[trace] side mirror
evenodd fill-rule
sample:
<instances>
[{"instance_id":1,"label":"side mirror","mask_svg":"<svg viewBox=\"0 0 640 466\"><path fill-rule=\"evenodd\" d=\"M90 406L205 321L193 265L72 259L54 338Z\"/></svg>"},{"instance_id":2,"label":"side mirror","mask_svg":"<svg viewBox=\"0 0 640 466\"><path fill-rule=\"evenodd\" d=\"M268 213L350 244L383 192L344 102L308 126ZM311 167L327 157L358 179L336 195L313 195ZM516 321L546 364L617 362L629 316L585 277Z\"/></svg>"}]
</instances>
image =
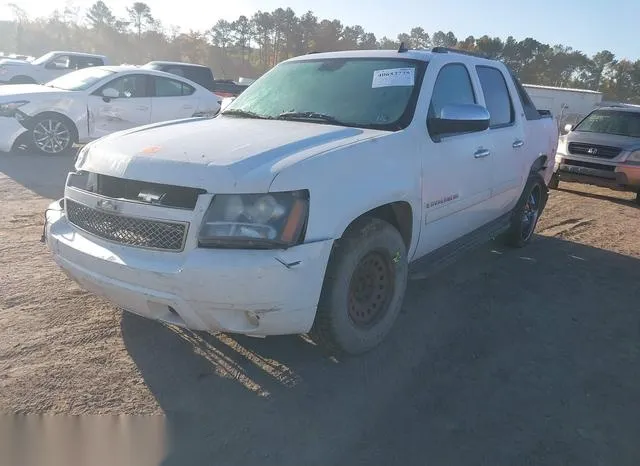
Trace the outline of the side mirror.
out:
<instances>
[{"instance_id":1,"label":"side mirror","mask_svg":"<svg viewBox=\"0 0 640 466\"><path fill-rule=\"evenodd\" d=\"M564 127L564 133L566 134L570 132L574 129L574 126L570 124L566 124Z\"/></svg>"},{"instance_id":2,"label":"side mirror","mask_svg":"<svg viewBox=\"0 0 640 466\"><path fill-rule=\"evenodd\" d=\"M429 119L428 124L429 131L432 136L438 136L448 134L475 132L483 131L489 128L490 122L490 115L487 109L483 106L475 104L456 104L446 106L440 111L440 115Z\"/></svg>"},{"instance_id":3,"label":"side mirror","mask_svg":"<svg viewBox=\"0 0 640 466\"><path fill-rule=\"evenodd\" d=\"M112 99L118 98L120 95L119 91L113 88L106 88L102 90L103 101L108 102Z\"/></svg>"}]
</instances>

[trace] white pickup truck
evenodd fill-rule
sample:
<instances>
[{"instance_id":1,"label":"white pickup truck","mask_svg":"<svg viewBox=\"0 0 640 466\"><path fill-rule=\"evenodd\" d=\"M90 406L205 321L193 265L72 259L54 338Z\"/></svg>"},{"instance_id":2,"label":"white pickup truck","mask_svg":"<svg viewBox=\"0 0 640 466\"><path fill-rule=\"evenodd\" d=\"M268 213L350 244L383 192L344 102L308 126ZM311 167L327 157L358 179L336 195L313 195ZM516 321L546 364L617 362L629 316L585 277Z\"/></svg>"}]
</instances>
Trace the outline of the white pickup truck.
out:
<instances>
[{"instance_id":1,"label":"white pickup truck","mask_svg":"<svg viewBox=\"0 0 640 466\"><path fill-rule=\"evenodd\" d=\"M108 65L108 60L105 56L90 53L63 51L52 51L32 61L25 60L5 59L0 59L0 84L40 84L45 83L72 71L90 67Z\"/></svg>"},{"instance_id":2,"label":"white pickup truck","mask_svg":"<svg viewBox=\"0 0 640 466\"><path fill-rule=\"evenodd\" d=\"M446 263L471 246L503 234L509 244L520 247L528 243L546 203L558 137L555 121L536 110L521 85L502 63L441 48L425 51L401 50L395 51L360 51L311 54L284 61L259 79L214 119L187 119L118 132L88 144L79 152L74 172L68 175L64 198L50 205L43 234L56 262L84 288L133 313L197 330L230 332L256 336L307 333L336 352L359 354L379 344L391 329L401 307L411 267L418 273Z\"/></svg>"}]
</instances>

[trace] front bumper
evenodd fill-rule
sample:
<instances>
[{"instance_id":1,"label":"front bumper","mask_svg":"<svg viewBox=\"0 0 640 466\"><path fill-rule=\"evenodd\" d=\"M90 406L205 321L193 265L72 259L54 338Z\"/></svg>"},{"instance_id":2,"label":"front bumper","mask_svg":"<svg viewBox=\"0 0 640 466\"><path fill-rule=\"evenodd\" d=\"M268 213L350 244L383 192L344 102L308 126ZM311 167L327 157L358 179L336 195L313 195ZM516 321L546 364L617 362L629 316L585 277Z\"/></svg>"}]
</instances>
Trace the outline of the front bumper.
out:
<instances>
[{"instance_id":1,"label":"front bumper","mask_svg":"<svg viewBox=\"0 0 640 466\"><path fill-rule=\"evenodd\" d=\"M19 136L27 132L27 129L23 126L13 117L0 117L0 152L10 152Z\"/></svg>"},{"instance_id":2,"label":"front bumper","mask_svg":"<svg viewBox=\"0 0 640 466\"><path fill-rule=\"evenodd\" d=\"M620 191L627 191L636 192L640 191L640 164L621 163L611 164L597 164L590 161L587 163L593 166L585 166L584 160L557 156L555 163L554 172L560 181L573 182L594 185ZM574 163L583 161L582 165Z\"/></svg>"},{"instance_id":3,"label":"front bumper","mask_svg":"<svg viewBox=\"0 0 640 466\"><path fill-rule=\"evenodd\" d=\"M229 250L194 248L178 254L145 250L108 242L79 230L69 223L58 202L49 207L45 229L46 242L56 263L83 288L104 298L123 309L145 317L196 330L229 332L258 336L307 333L312 326L332 245L331 240L305 244L286 250Z\"/></svg>"}]
</instances>

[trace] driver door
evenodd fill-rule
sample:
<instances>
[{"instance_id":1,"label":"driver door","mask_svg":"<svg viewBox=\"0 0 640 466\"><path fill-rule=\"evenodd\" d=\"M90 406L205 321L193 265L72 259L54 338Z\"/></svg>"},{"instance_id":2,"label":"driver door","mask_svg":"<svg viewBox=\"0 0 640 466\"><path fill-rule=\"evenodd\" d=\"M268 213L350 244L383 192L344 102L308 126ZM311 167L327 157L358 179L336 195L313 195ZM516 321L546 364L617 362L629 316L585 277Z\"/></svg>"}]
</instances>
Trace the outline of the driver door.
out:
<instances>
[{"instance_id":1,"label":"driver door","mask_svg":"<svg viewBox=\"0 0 640 466\"><path fill-rule=\"evenodd\" d=\"M114 79L104 85L89 96L88 102L89 124L89 134L92 139L99 138L114 132L128 129L147 124L151 122L151 111L152 101L149 93L148 76L143 74L129 74ZM117 91L118 98L104 97L105 88Z\"/></svg>"}]
</instances>

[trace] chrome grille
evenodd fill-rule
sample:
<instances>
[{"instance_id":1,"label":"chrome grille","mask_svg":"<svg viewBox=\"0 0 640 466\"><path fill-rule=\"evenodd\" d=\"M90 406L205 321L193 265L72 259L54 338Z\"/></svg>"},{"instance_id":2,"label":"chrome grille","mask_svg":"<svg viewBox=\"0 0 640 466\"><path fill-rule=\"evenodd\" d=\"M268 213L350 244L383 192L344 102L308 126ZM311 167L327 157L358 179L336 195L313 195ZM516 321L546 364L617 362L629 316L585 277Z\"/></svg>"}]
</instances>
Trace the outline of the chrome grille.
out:
<instances>
[{"instance_id":1,"label":"chrome grille","mask_svg":"<svg viewBox=\"0 0 640 466\"><path fill-rule=\"evenodd\" d=\"M144 219L111 214L84 205L67 199L66 204L66 213L70 223L87 232L110 241L137 247L171 251L182 251L184 244L188 224Z\"/></svg>"},{"instance_id":2,"label":"chrome grille","mask_svg":"<svg viewBox=\"0 0 640 466\"><path fill-rule=\"evenodd\" d=\"M621 148L583 143L574 142L570 142L568 146L569 152L576 155L583 155L600 158L611 159L617 157L622 152Z\"/></svg>"}]
</instances>

